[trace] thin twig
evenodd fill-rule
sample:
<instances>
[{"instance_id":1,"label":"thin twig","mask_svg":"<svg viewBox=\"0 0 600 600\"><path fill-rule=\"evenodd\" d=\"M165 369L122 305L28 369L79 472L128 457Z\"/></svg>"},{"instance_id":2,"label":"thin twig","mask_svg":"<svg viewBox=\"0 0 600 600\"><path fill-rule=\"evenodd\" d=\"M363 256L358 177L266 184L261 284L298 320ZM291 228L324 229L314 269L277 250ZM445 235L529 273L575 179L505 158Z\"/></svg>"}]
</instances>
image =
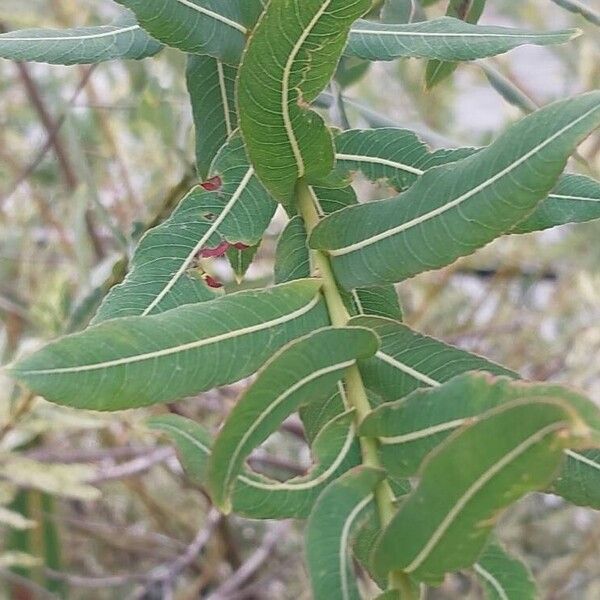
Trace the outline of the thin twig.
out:
<instances>
[{"instance_id":1,"label":"thin twig","mask_svg":"<svg viewBox=\"0 0 600 600\"><path fill-rule=\"evenodd\" d=\"M289 529L289 523L279 523L271 528L265 536L261 545L240 567L235 573L213 592L208 596L206 600L227 600L234 595L256 575L273 553L278 543Z\"/></svg>"}]
</instances>

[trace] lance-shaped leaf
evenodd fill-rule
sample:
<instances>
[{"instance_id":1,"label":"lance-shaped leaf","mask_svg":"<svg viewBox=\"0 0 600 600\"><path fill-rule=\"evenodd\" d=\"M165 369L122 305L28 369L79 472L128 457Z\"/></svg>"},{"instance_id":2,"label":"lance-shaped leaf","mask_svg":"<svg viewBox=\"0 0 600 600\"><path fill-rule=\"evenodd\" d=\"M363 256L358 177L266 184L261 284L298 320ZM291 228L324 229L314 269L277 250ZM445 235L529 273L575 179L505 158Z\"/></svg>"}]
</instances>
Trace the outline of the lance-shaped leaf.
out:
<instances>
[{"instance_id":1,"label":"lance-shaped leaf","mask_svg":"<svg viewBox=\"0 0 600 600\"><path fill-rule=\"evenodd\" d=\"M488 600L536 600L539 596L533 576L526 565L518 559L510 555L496 542L490 542L473 568Z\"/></svg>"},{"instance_id":2,"label":"lance-shaped leaf","mask_svg":"<svg viewBox=\"0 0 600 600\"><path fill-rule=\"evenodd\" d=\"M374 61L387 61L399 58L415 57L453 61L467 61L501 54L521 45L530 44L542 46L566 43L580 34L580 30L565 30L545 32L539 32L503 27L473 25L448 16L433 20L408 24L392 24L378 23L362 20L356 23L351 31L345 53L351 55Z\"/></svg>"},{"instance_id":3,"label":"lance-shaped leaf","mask_svg":"<svg viewBox=\"0 0 600 600\"><path fill-rule=\"evenodd\" d=\"M245 276L253 261L259 249L259 244L247 247L244 244L236 246L231 246L227 251L226 255L233 271L237 282L240 283L244 280Z\"/></svg>"},{"instance_id":4,"label":"lance-shaped leaf","mask_svg":"<svg viewBox=\"0 0 600 600\"><path fill-rule=\"evenodd\" d=\"M335 390L327 400L323 402L313 402L305 405L300 408L299 413L307 440L310 445L319 433L329 421L339 415L343 414L349 406L345 389L343 382L338 382Z\"/></svg>"},{"instance_id":5,"label":"lance-shaped leaf","mask_svg":"<svg viewBox=\"0 0 600 600\"><path fill-rule=\"evenodd\" d=\"M353 171L358 171L373 181L383 181L400 192L410 186L427 170L434 167L455 162L479 152L478 148L441 149L431 153L426 145L412 132L397 128L381 128L372 130L349 130L342 133L335 139L337 151L336 171L346 178ZM600 183L594 179L581 175L566 174L559 178L558 183L548 196L535 208L534 212L514 228L511 233L528 233L570 223L582 223L600 218Z\"/></svg>"},{"instance_id":6,"label":"lance-shaped leaf","mask_svg":"<svg viewBox=\"0 0 600 600\"><path fill-rule=\"evenodd\" d=\"M600 414L596 406L585 397L561 386L532 383L518 383L504 377L491 379L487 375L472 373L458 376L440 387L418 390L399 401L381 405L366 417L361 426L360 433L367 436L378 437L381 443L380 453L383 464L397 477L413 476L427 454L459 428L477 420L488 410L519 398L552 397L559 398L579 412L591 430L600 431Z\"/></svg>"},{"instance_id":7,"label":"lance-shaped leaf","mask_svg":"<svg viewBox=\"0 0 600 600\"><path fill-rule=\"evenodd\" d=\"M234 89L237 70L210 56L189 55L186 73L187 87L191 102L195 126L197 171L201 177L207 178L211 164L221 148L232 134L237 125L237 117L235 108Z\"/></svg>"},{"instance_id":8,"label":"lance-shaped leaf","mask_svg":"<svg viewBox=\"0 0 600 600\"><path fill-rule=\"evenodd\" d=\"M461 430L438 448L424 464L418 486L406 499L380 538L373 553L374 567L382 574L399 569L422 581L438 583L446 573L471 566L478 558L496 521L504 509L530 491L544 489L551 482L563 458L563 450L569 446L580 426L578 417L571 407L558 401L540 398L513 402L493 410L484 418Z\"/></svg>"},{"instance_id":9,"label":"lance-shaped leaf","mask_svg":"<svg viewBox=\"0 0 600 600\"><path fill-rule=\"evenodd\" d=\"M31 61L63 65L98 63L118 59L141 59L152 56L161 50L162 45L151 37L136 24L134 17L128 16L108 26L85 27L70 29L29 29L14 31L0 35L0 57L18 61Z\"/></svg>"},{"instance_id":10,"label":"lance-shaped leaf","mask_svg":"<svg viewBox=\"0 0 600 600\"><path fill-rule=\"evenodd\" d=\"M309 241L311 247L327 251L331 256L334 270L341 284L348 289L366 285L375 285L403 280L425 271L445 266L485 245L497 237L509 231L532 212L536 206L551 190L561 173L570 154L582 139L600 125L600 92L592 92L569 100L554 103L526 117L511 127L487 148L454 163L428 170L409 190L394 198L344 209L324 219L314 230Z\"/></svg>"},{"instance_id":11,"label":"lance-shaped leaf","mask_svg":"<svg viewBox=\"0 0 600 600\"><path fill-rule=\"evenodd\" d=\"M303 280L261 291L241 292L200 304L185 306L154 316L114 319L52 343L8 368L8 374L21 381L34 391L59 404L95 410L116 410L166 402L238 380L254 372L278 349L290 341L328 323L328 318L318 292L320 282Z\"/></svg>"},{"instance_id":12,"label":"lance-shaped leaf","mask_svg":"<svg viewBox=\"0 0 600 600\"><path fill-rule=\"evenodd\" d=\"M212 454L209 470L209 481L213 502L227 513L231 510L230 496L236 479L250 453L273 433L290 414L298 409L302 404L326 401L346 369L354 364L358 358L370 356L377 350L378 340L372 332L363 328L335 328L331 327L314 332L284 347L264 367L259 373L256 380L235 406L218 436Z\"/></svg>"},{"instance_id":13,"label":"lance-shaped leaf","mask_svg":"<svg viewBox=\"0 0 600 600\"><path fill-rule=\"evenodd\" d=\"M240 69L237 89L239 122L251 161L264 185L279 200L289 206L293 197L296 182L303 177L312 184L327 176L334 166L332 137L320 116L304 106L316 98L332 77L346 41L346 37L352 23L371 7L369 0L272 0L255 29L244 55Z\"/></svg>"},{"instance_id":14,"label":"lance-shaped leaf","mask_svg":"<svg viewBox=\"0 0 600 600\"><path fill-rule=\"evenodd\" d=\"M215 295L207 287L197 269L198 258L223 254L230 245L241 243L250 246L259 242L273 215L276 205L254 175L253 169L249 165L240 136L234 136L218 155L210 171L211 178L187 195L169 219L144 235L136 250L130 271L123 283L113 288L101 306L94 320L94 324L117 317L155 314L184 305L212 299Z\"/></svg>"},{"instance_id":15,"label":"lance-shaped leaf","mask_svg":"<svg viewBox=\"0 0 600 600\"><path fill-rule=\"evenodd\" d=\"M600 219L600 182L587 176L568 174L561 177L557 185L544 201L540 203L532 214L514 228L510 233L526 233L543 230L560 225L571 223L581 223L593 220Z\"/></svg>"},{"instance_id":16,"label":"lance-shaped leaf","mask_svg":"<svg viewBox=\"0 0 600 600\"><path fill-rule=\"evenodd\" d=\"M369 328L376 332L381 341L381 347L373 358L359 361L360 370L366 386L387 401L399 400L420 387L438 386L463 373L471 371L485 371L492 374L518 377L515 373L489 360L421 334L396 321L384 318L366 316L353 318L350 322L354 325Z\"/></svg>"},{"instance_id":17,"label":"lance-shaped leaf","mask_svg":"<svg viewBox=\"0 0 600 600\"><path fill-rule=\"evenodd\" d=\"M315 464L306 475L282 482L273 480L246 469L237 476L232 495L232 506L235 513L249 518L262 519L307 518L316 499L327 485L349 469L360 463L360 452L354 433L352 412L347 412L333 418L318 435L311 446ZM211 436L202 426L190 420L173 415L165 415L149 419L149 427L168 433L176 443L184 469L192 481L204 487L207 483L207 471L212 445Z\"/></svg>"},{"instance_id":18,"label":"lance-shaped leaf","mask_svg":"<svg viewBox=\"0 0 600 600\"><path fill-rule=\"evenodd\" d=\"M218 58L227 64L237 64L250 32L263 9L263 2L259 0L245 0L241 2L226 2L221 0L130 0L115 0L134 12L141 26L155 38L168 45L192 54L205 54Z\"/></svg>"},{"instance_id":19,"label":"lance-shaped leaf","mask_svg":"<svg viewBox=\"0 0 600 600\"><path fill-rule=\"evenodd\" d=\"M487 0L469 0L466 2L463 0L450 0L446 15L450 17L455 17L468 23L475 24L479 21L485 7ZM428 62L426 69L426 85L430 89L451 75L456 69L459 63L433 60Z\"/></svg>"},{"instance_id":20,"label":"lance-shaped leaf","mask_svg":"<svg viewBox=\"0 0 600 600\"><path fill-rule=\"evenodd\" d=\"M305 538L305 544L308 568L314 598L333 600L360 600L353 569L349 545L354 530L361 521L361 516L372 501L374 488L383 479L384 472L366 467L358 467L349 471L327 487L317 501L308 520Z\"/></svg>"},{"instance_id":21,"label":"lance-shaped leaf","mask_svg":"<svg viewBox=\"0 0 600 600\"><path fill-rule=\"evenodd\" d=\"M600 450L596 449L570 450L565 451L567 457L557 477L553 483L549 491L559 495L574 504L600 510Z\"/></svg>"}]
</instances>

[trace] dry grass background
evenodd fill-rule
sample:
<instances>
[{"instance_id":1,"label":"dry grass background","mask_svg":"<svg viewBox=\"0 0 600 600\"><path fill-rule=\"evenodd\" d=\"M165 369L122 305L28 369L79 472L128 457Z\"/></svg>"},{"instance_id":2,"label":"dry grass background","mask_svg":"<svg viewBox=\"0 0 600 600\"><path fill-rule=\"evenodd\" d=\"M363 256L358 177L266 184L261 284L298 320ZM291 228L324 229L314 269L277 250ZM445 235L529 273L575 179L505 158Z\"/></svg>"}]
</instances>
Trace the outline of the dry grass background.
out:
<instances>
[{"instance_id":1,"label":"dry grass background","mask_svg":"<svg viewBox=\"0 0 600 600\"><path fill-rule=\"evenodd\" d=\"M3 362L85 322L87 311L123 270L123 260L142 231L162 215L193 181L192 121L184 90L184 56L169 50L152 61L104 64L95 68L0 64L0 355ZM207 512L205 497L184 480L175 456L139 426L150 410L108 415L76 413L24 395L8 381L0 381L0 506L16 494L27 515L58 535L63 562L56 562L58 551L48 553L46 564L33 566L34 584L21 587L34 598L45 596L35 585L54 580L54 592L64 598L193 598L213 592L211 598L308 599L306 575L302 567L299 528L294 523L280 528L234 518L219 520ZM398 286L409 324L507 365L528 377L571 384L600 401L600 224L596 223L506 238L440 272L425 275ZM521 113L488 84L480 65L463 65L451 81L430 92L423 91L423 61L374 65L365 80L345 93L405 127L415 128L434 145L482 145ZM527 498L501 522L500 537L529 563L541 584L543 598L593 600L600 597L600 516L588 510L569 507L556 498L538 495ZM490 0L484 21L545 29L576 25L587 33L567 47L521 48L484 64L497 70L539 105L595 87L600 83L600 39L598 29L547 0ZM111 3L88 0L2 0L0 22L6 29L105 22L115 11ZM282 472L307 465L308 455L292 420L257 459L257 465ZM174 409L216 427L239 392L239 385L180 402ZM34 528L33 545L24 546L0 524L0 597L9 597L20 574L10 574L8 565L30 560L12 551L15 547L34 554L40 549L43 531ZM282 219L272 225L246 285L256 285L270 276L275 242ZM465 577L453 577L430 598L479 598L481 592ZM588 164L573 161L572 170L600 176L600 138L596 135L580 149ZM210 535L201 559L190 553L202 532ZM366 125L358 111L348 108L353 127ZM47 152L46 141L59 124L61 128ZM386 193L363 185L363 195ZM55 569L67 574L62 586Z\"/></svg>"}]
</instances>

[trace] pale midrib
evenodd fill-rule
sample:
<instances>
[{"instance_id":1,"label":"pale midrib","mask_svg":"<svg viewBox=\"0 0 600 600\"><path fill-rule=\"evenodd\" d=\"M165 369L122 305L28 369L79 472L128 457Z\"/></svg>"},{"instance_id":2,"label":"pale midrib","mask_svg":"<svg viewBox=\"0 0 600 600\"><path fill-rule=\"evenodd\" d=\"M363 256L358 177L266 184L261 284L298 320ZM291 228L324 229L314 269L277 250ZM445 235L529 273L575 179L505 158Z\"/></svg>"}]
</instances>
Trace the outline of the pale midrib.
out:
<instances>
[{"instance_id":1,"label":"pale midrib","mask_svg":"<svg viewBox=\"0 0 600 600\"><path fill-rule=\"evenodd\" d=\"M216 60L220 92L223 105L223 109L226 128L227 136L231 136L233 129L231 121L229 101L227 91L224 69L222 62L219 60Z\"/></svg>"},{"instance_id":2,"label":"pale midrib","mask_svg":"<svg viewBox=\"0 0 600 600\"><path fill-rule=\"evenodd\" d=\"M456 518L478 491L503 469L531 447L553 432L568 427L569 423L560 421L547 426L538 431L522 442L498 461L472 484L450 510L419 553L408 566L403 569L407 573L413 572L425 561Z\"/></svg>"},{"instance_id":3,"label":"pale midrib","mask_svg":"<svg viewBox=\"0 0 600 600\"><path fill-rule=\"evenodd\" d=\"M240 198L248 184L254 173L253 168L249 168L233 195L221 212L206 232L194 247L183 262L180 267L167 284L157 295L144 311L141 316L147 316L160 303L176 284L186 271L193 259L211 237L218 229Z\"/></svg>"},{"instance_id":4,"label":"pale midrib","mask_svg":"<svg viewBox=\"0 0 600 600\"><path fill-rule=\"evenodd\" d=\"M292 49L284 67L282 79L282 101L281 108L285 131L291 147L297 167L298 173L297 178L300 179L305 175L306 169L304 161L300 147L294 131L290 113L289 101L291 72L297 56L308 37L331 3L332 0L327 0L315 14L296 42Z\"/></svg>"},{"instance_id":5,"label":"pale midrib","mask_svg":"<svg viewBox=\"0 0 600 600\"><path fill-rule=\"evenodd\" d=\"M443 432L457 428L463 425L473 419L465 418L461 418L434 425L424 429L415 431L405 434L392 437L379 437L380 442L385 445L395 445L418 440Z\"/></svg>"},{"instance_id":6,"label":"pale midrib","mask_svg":"<svg viewBox=\"0 0 600 600\"><path fill-rule=\"evenodd\" d=\"M317 305L321 297L317 295L308 304L293 312L269 321L244 328L224 333L219 335L172 347L143 354L121 358L94 364L41 370L19 371L20 375L38 375L63 374L87 372L142 362L200 348L227 340L232 339L274 327L291 321L309 312Z\"/></svg>"},{"instance_id":7,"label":"pale midrib","mask_svg":"<svg viewBox=\"0 0 600 600\"><path fill-rule=\"evenodd\" d=\"M502 600L509 600L509 598L499 581L488 571L482 567L478 562L474 566L474 570L482 577L489 582L496 591Z\"/></svg>"},{"instance_id":8,"label":"pale midrib","mask_svg":"<svg viewBox=\"0 0 600 600\"><path fill-rule=\"evenodd\" d=\"M552 198L569 200L578 201L586 201L594 203L600 203L600 198L586 197L558 194L551 194L547 197Z\"/></svg>"},{"instance_id":9,"label":"pale midrib","mask_svg":"<svg viewBox=\"0 0 600 600\"><path fill-rule=\"evenodd\" d=\"M308 374L288 388L273 401L269 405L252 423L241 438L229 456L228 467L223 481L227 486L231 479L231 475L236 462L246 442L269 415L274 410L291 395L312 381L330 373L352 366L356 361L353 359L325 367Z\"/></svg>"},{"instance_id":10,"label":"pale midrib","mask_svg":"<svg viewBox=\"0 0 600 600\"><path fill-rule=\"evenodd\" d=\"M430 386L435 387L440 386L441 383L416 370L405 364L400 362L393 357L381 351L378 351L375 356L384 362L418 380Z\"/></svg>"},{"instance_id":11,"label":"pale midrib","mask_svg":"<svg viewBox=\"0 0 600 600\"><path fill-rule=\"evenodd\" d=\"M179 3L195 11L205 15L239 31L240 32L245 35L249 31L246 27L235 21L215 12L195 4L189 0L175 0Z\"/></svg>"},{"instance_id":12,"label":"pale midrib","mask_svg":"<svg viewBox=\"0 0 600 600\"><path fill-rule=\"evenodd\" d=\"M350 545L349 540L350 533L354 522L358 516L373 499L372 493L364 499L352 510L344 524L340 538L339 553L339 567L340 571L342 596L343 600L349 600L350 598L347 567L349 550Z\"/></svg>"},{"instance_id":13,"label":"pale midrib","mask_svg":"<svg viewBox=\"0 0 600 600\"><path fill-rule=\"evenodd\" d=\"M378 164L391 167L396 169L405 171L417 175L421 175L426 171L402 163L383 158L364 155L360 155L340 153L336 153L336 159L346 161L360 162L374 164Z\"/></svg>"},{"instance_id":14,"label":"pale midrib","mask_svg":"<svg viewBox=\"0 0 600 600\"><path fill-rule=\"evenodd\" d=\"M327 250L330 255L337 256L348 254L356 251L398 234L437 217L458 206L489 187L507 175L541 151L547 146L592 114L600 109L595 106L573 121L533 148L528 152L493 176L457 198L437 208L398 226L385 231L381 233L347 246L337 249Z\"/></svg>"},{"instance_id":15,"label":"pale midrib","mask_svg":"<svg viewBox=\"0 0 600 600\"><path fill-rule=\"evenodd\" d=\"M509 38L524 39L541 38L539 39L562 37L566 35L576 36L578 31L563 33L482 33L435 32L411 31L402 31L367 29L358 28L352 29L350 33L356 35L384 35L398 37L436 37L451 38L455 37L460 38L470 37L497 38Z\"/></svg>"},{"instance_id":16,"label":"pale midrib","mask_svg":"<svg viewBox=\"0 0 600 600\"><path fill-rule=\"evenodd\" d=\"M571 450L565 450L565 454L566 454L572 458L589 466L600 471L600 464L578 453Z\"/></svg>"},{"instance_id":17,"label":"pale midrib","mask_svg":"<svg viewBox=\"0 0 600 600\"><path fill-rule=\"evenodd\" d=\"M136 25L126 27L103 32L102 33L88 34L76 36L70 36L62 35L59 37L39 37L25 38L8 36L4 38L0 37L0 42L14 41L23 42L57 41L63 41L67 42L74 41L80 41L114 36L136 30L141 28L137 25Z\"/></svg>"}]
</instances>

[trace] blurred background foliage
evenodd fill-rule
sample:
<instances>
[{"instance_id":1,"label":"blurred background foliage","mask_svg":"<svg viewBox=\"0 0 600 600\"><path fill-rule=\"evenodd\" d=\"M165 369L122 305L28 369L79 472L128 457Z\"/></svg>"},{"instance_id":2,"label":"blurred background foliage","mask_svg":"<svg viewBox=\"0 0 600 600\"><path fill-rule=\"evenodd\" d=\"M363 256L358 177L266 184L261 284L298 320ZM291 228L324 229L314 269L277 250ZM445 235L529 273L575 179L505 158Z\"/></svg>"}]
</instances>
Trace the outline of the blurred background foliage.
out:
<instances>
[{"instance_id":1,"label":"blurred background foliage","mask_svg":"<svg viewBox=\"0 0 600 600\"><path fill-rule=\"evenodd\" d=\"M298 529L292 524L277 528L236 518L220 519L208 511L205 497L184 480L173 451L141 428L143 419L156 409L107 415L69 411L29 396L8 381L0 380L0 598L33 598L308 598ZM133 246L144 230L164 217L196 179L193 164L193 124L184 82L185 56L168 49L150 61L105 63L94 68L0 63L0 354L2 363L65 332L82 328L105 291L121 278ZM409 325L498 361L531 378L570 384L600 401L600 222L524 236L509 236L439 272L422 275L398 287ZM544 29L578 26L585 34L564 47L522 47L498 58L460 66L452 77L429 91L424 86L425 62L416 60L374 64L361 81L345 89L347 119L356 128L379 122L415 129L434 147L483 144L532 107L600 86L600 37L598 27L549 0L490 0L481 22ZM543 599L600 598L600 517L591 511L570 507L554 497L537 495L528 498L500 524L500 537L529 563L541 585ZM119 13L115 4L90 0L1 0L0 26L7 30L38 26L65 26L106 23ZM297 421L291 419L254 460L255 467L285 477L305 470L310 458ZM241 389L239 384L168 407L216 428ZM250 286L271 278L275 242L285 220L278 214L243 285ZM600 136L585 142L569 170L600 177ZM466 577L455 576L430 598L480 598L481 590ZM217 260L213 268L231 287L236 285L228 265ZM359 182L362 198L385 196L389 191ZM444 1L429 7L429 16L442 14ZM583 4L600 11L598 0L582 0Z\"/></svg>"}]
</instances>

